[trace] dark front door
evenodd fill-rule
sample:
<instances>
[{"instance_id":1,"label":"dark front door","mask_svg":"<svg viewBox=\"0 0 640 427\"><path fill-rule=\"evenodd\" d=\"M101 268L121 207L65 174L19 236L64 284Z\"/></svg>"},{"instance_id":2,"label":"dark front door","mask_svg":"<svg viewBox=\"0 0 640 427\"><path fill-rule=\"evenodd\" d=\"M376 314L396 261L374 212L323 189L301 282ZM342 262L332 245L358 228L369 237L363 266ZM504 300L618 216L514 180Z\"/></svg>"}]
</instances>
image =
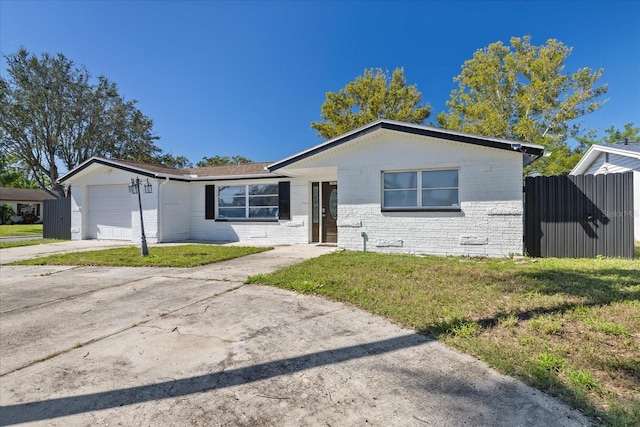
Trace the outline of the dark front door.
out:
<instances>
[{"instance_id":1,"label":"dark front door","mask_svg":"<svg viewBox=\"0 0 640 427\"><path fill-rule=\"evenodd\" d=\"M311 220L312 224L312 235L311 242L315 243L320 242L320 182L312 182L312 216Z\"/></svg>"},{"instance_id":2,"label":"dark front door","mask_svg":"<svg viewBox=\"0 0 640 427\"><path fill-rule=\"evenodd\" d=\"M322 242L327 243L337 243L337 209L338 205L337 190L337 182L322 182L322 206L321 210L322 222Z\"/></svg>"}]
</instances>

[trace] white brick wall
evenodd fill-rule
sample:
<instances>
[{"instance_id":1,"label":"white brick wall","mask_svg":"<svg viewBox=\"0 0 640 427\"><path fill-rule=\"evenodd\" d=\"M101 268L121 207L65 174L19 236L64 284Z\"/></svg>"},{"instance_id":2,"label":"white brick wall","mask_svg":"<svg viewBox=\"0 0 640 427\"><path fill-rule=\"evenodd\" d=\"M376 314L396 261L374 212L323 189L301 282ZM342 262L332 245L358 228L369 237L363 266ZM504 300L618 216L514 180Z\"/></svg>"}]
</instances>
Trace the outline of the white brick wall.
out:
<instances>
[{"instance_id":1,"label":"white brick wall","mask_svg":"<svg viewBox=\"0 0 640 427\"><path fill-rule=\"evenodd\" d=\"M520 153L475 146L383 130L336 148L304 162L306 167L324 167L337 164L338 198L338 247L350 250L363 250L363 232L367 237L367 250L392 253L486 256L500 257L523 253L522 158ZM458 168L461 212L381 212L381 171L408 170L421 170L433 168Z\"/></svg>"},{"instance_id":2,"label":"white brick wall","mask_svg":"<svg viewBox=\"0 0 640 427\"><path fill-rule=\"evenodd\" d=\"M153 193L145 193L141 187L141 195L140 202L142 206L145 234L147 243L158 243L158 195L159 197L158 184L159 180L149 179L153 186ZM131 211L132 217L132 241L138 244L141 240L141 229L139 208L138 195L131 195L131 199L133 204Z\"/></svg>"},{"instance_id":3,"label":"white brick wall","mask_svg":"<svg viewBox=\"0 0 640 427\"><path fill-rule=\"evenodd\" d=\"M86 223L83 219L82 212L83 201L87 199L87 190L85 185L72 186L71 199L71 240L81 240L85 238L87 234L86 229Z\"/></svg>"},{"instance_id":4,"label":"white brick wall","mask_svg":"<svg viewBox=\"0 0 640 427\"><path fill-rule=\"evenodd\" d=\"M163 242L181 241L191 239L191 233L190 194L190 182L166 181L160 180L158 186L160 212L159 236L159 240Z\"/></svg>"},{"instance_id":5,"label":"white brick wall","mask_svg":"<svg viewBox=\"0 0 640 427\"><path fill-rule=\"evenodd\" d=\"M243 181L215 182L191 182L190 189L191 207L190 211L191 239L226 242L243 241L252 244L266 245L308 243L309 239L308 211L309 205L309 186L305 180L291 180L291 220L274 222L217 221L212 219L205 219L205 185L210 184L215 184L217 189L219 185L240 185L258 183L266 183L266 180L241 180ZM283 179L274 178L273 182L283 181Z\"/></svg>"}]
</instances>

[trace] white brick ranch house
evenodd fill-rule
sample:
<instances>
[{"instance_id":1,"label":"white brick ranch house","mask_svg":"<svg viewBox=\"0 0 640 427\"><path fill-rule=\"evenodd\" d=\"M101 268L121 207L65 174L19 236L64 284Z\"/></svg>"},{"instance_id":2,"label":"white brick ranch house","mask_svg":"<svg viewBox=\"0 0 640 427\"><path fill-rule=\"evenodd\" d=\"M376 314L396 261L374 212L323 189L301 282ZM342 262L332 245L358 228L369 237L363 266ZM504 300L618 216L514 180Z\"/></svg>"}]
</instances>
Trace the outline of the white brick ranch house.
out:
<instances>
[{"instance_id":1,"label":"white brick ranch house","mask_svg":"<svg viewBox=\"0 0 640 427\"><path fill-rule=\"evenodd\" d=\"M151 185L153 193L141 194L146 235L149 243L187 240L232 241L262 244L336 243L338 248L398 253L503 257L523 253L523 167L543 155L543 146L480 136L388 120L379 120L277 162L184 169L173 169L112 159L91 158L61 178L59 182L71 186L72 208L72 239L123 239L138 242L141 235L137 196L129 195L128 186L136 176Z\"/></svg>"}]
</instances>

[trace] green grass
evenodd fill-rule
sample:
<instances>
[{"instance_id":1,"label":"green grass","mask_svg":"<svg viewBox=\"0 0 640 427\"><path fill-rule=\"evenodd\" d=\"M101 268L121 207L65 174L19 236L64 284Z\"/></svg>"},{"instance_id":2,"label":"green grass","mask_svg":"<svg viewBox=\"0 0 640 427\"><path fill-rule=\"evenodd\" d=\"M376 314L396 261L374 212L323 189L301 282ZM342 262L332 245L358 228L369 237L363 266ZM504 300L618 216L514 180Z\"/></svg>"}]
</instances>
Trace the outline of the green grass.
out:
<instances>
[{"instance_id":1,"label":"green grass","mask_svg":"<svg viewBox=\"0 0 640 427\"><path fill-rule=\"evenodd\" d=\"M43 224L20 224L8 225L0 225L0 237L12 237L33 236L37 236L42 235L43 228Z\"/></svg>"},{"instance_id":2,"label":"green grass","mask_svg":"<svg viewBox=\"0 0 640 427\"><path fill-rule=\"evenodd\" d=\"M33 259L15 262L8 265L68 265L91 266L156 267L167 267L186 268L199 266L262 252L273 248L267 247L219 246L215 245L191 244L189 245L163 246L150 247L148 256L142 258L139 247L133 246L112 249L59 254Z\"/></svg>"},{"instance_id":3,"label":"green grass","mask_svg":"<svg viewBox=\"0 0 640 427\"><path fill-rule=\"evenodd\" d=\"M0 249L12 248L17 247L38 245L45 244L62 242L66 240L48 239L30 239L28 240L2 241L0 241Z\"/></svg>"},{"instance_id":4,"label":"green grass","mask_svg":"<svg viewBox=\"0 0 640 427\"><path fill-rule=\"evenodd\" d=\"M505 374L519 378L531 385L551 394L607 425L618 426L640 425L640 260L604 259L529 259L521 260L421 257L349 252L340 252L327 255L285 268L271 274L249 277L248 282L276 286L301 292L321 295L357 306L437 339L488 363Z\"/></svg>"}]
</instances>

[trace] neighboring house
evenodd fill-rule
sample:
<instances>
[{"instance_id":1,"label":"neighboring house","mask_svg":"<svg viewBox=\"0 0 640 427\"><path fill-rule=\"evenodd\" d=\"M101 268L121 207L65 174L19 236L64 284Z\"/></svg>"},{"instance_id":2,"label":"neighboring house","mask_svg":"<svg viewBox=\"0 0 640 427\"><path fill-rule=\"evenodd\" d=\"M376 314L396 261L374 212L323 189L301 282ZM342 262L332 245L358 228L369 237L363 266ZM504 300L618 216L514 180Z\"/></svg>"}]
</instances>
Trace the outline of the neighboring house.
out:
<instances>
[{"instance_id":1,"label":"neighboring house","mask_svg":"<svg viewBox=\"0 0 640 427\"><path fill-rule=\"evenodd\" d=\"M5 205L9 205L13 210L17 216L22 216L26 214L32 214L38 217L40 221L42 218L42 205L44 200L55 199L55 198L45 191L40 189L30 189L18 188L0 187L0 206Z\"/></svg>"},{"instance_id":2,"label":"neighboring house","mask_svg":"<svg viewBox=\"0 0 640 427\"><path fill-rule=\"evenodd\" d=\"M72 187L72 239L124 239L140 242L138 198L129 194L128 187L132 178L139 177L151 185L152 194L141 193L146 238L150 243L185 240L230 241L265 244L329 243L350 250L366 250L398 253L485 256L506 256L523 253L523 167L544 154L541 146L485 137L395 121L380 120L274 163L259 163L176 170L112 159L92 158L59 179Z\"/></svg>"},{"instance_id":3,"label":"neighboring house","mask_svg":"<svg viewBox=\"0 0 640 427\"><path fill-rule=\"evenodd\" d=\"M592 145L587 151L583 157L570 173L570 175L587 175L591 174L595 175L612 173L633 172L633 193L634 199L633 203L634 209L634 239L640 242L640 142L620 142L620 143L601 145ZM632 214L630 213L620 213L623 214Z\"/></svg>"}]
</instances>

